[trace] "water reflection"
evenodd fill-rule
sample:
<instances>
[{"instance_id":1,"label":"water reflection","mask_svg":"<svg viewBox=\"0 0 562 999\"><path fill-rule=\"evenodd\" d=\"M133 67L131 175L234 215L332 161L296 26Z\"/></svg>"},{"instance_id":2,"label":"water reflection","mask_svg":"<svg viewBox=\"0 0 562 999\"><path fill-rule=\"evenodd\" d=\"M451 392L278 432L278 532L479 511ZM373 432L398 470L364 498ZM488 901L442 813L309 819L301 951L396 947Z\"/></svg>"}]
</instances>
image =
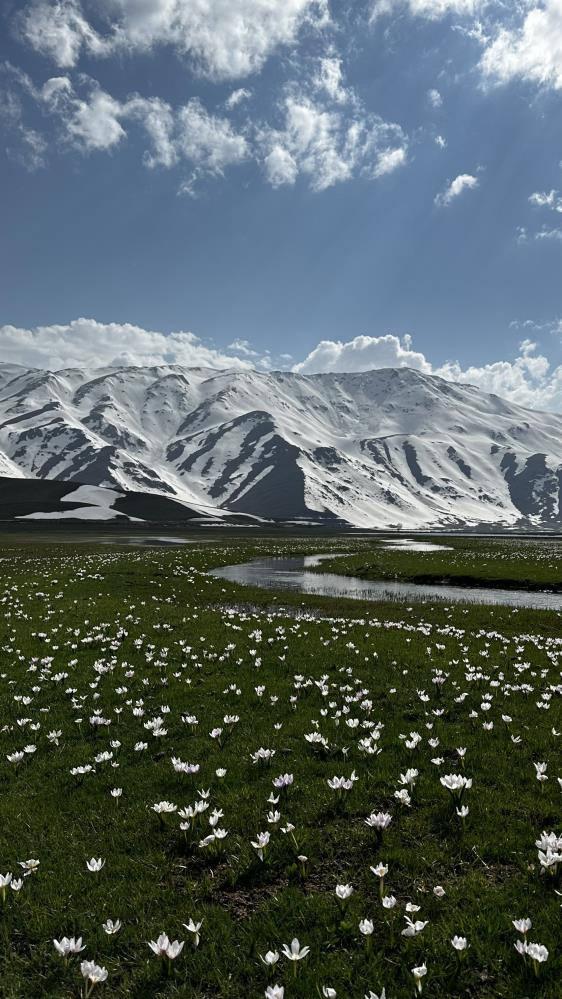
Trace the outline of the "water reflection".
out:
<instances>
[{"instance_id":1,"label":"water reflection","mask_svg":"<svg viewBox=\"0 0 562 999\"><path fill-rule=\"evenodd\" d=\"M328 554L286 558L264 558L241 564L222 567L210 571L214 577L243 585L270 590L289 590L306 594L374 601L395 600L432 600L555 610L562 610L562 594L482 587L466 587L451 585L431 585L386 581L375 581L329 573L315 573L309 569L327 559L341 556L347 553Z\"/></svg>"}]
</instances>

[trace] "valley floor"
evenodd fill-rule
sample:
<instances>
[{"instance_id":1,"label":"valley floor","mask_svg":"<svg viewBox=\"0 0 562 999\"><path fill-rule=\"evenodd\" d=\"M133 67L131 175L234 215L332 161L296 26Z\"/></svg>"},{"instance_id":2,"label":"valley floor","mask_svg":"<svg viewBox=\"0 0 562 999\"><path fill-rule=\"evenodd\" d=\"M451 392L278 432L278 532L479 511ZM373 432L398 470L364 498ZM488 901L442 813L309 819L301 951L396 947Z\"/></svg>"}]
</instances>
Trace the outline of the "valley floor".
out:
<instances>
[{"instance_id":1,"label":"valley floor","mask_svg":"<svg viewBox=\"0 0 562 999\"><path fill-rule=\"evenodd\" d=\"M418 986L431 999L557 998L562 974L559 926L562 864L561 705L562 620L559 613L434 603L363 603L237 587L207 575L209 568L258 557L350 549L350 539L225 537L171 548L0 538L0 790L0 982L5 999L68 999L80 995L164 999L366 997L412 999ZM561 543L446 539L454 552L385 552L370 539L356 539L357 556L337 560L337 571L458 576L551 586L562 586ZM150 945L162 933L184 945L157 957ZM83 951L63 957L65 937L82 937Z\"/></svg>"}]
</instances>

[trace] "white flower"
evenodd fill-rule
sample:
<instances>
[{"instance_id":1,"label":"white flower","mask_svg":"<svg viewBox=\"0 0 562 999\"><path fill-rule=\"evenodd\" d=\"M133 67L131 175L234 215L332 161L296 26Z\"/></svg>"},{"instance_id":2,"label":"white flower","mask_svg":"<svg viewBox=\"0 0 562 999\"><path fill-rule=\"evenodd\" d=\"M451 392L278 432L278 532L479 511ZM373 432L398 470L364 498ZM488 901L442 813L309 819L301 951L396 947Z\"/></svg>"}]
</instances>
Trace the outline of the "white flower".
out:
<instances>
[{"instance_id":1,"label":"white flower","mask_svg":"<svg viewBox=\"0 0 562 999\"><path fill-rule=\"evenodd\" d=\"M200 930L202 925L202 921L195 923L190 917L189 924L182 924L187 931L193 934L193 942L195 947L199 946L200 938Z\"/></svg>"},{"instance_id":2,"label":"white flower","mask_svg":"<svg viewBox=\"0 0 562 999\"><path fill-rule=\"evenodd\" d=\"M284 999L284 987L277 985L271 985L273 986L268 986L265 992L265 999Z\"/></svg>"},{"instance_id":3,"label":"white flower","mask_svg":"<svg viewBox=\"0 0 562 999\"><path fill-rule=\"evenodd\" d=\"M174 804L168 801L164 800L157 803L151 806L154 812L159 815L165 814L169 814L173 813L177 811L177 805Z\"/></svg>"},{"instance_id":4,"label":"white flower","mask_svg":"<svg viewBox=\"0 0 562 999\"><path fill-rule=\"evenodd\" d=\"M279 960L280 955L278 951L273 951L269 950L271 951L267 951L265 955L260 955L260 959L265 965L269 967L273 967Z\"/></svg>"},{"instance_id":5,"label":"white flower","mask_svg":"<svg viewBox=\"0 0 562 999\"><path fill-rule=\"evenodd\" d=\"M364 918L359 923L359 929L362 935L369 936L373 933L374 929L374 924L371 920Z\"/></svg>"},{"instance_id":6,"label":"white flower","mask_svg":"<svg viewBox=\"0 0 562 999\"><path fill-rule=\"evenodd\" d=\"M533 943L526 944L526 952L533 962L542 963L546 962L549 956L548 950L544 945Z\"/></svg>"},{"instance_id":7,"label":"white flower","mask_svg":"<svg viewBox=\"0 0 562 999\"><path fill-rule=\"evenodd\" d=\"M467 949L467 939L463 937L455 935L451 940L451 944L456 951L461 952Z\"/></svg>"},{"instance_id":8,"label":"white flower","mask_svg":"<svg viewBox=\"0 0 562 999\"><path fill-rule=\"evenodd\" d=\"M424 962L421 966L415 967L411 969L414 977L417 989L421 994L422 988L422 979L427 973L427 968Z\"/></svg>"},{"instance_id":9,"label":"white flower","mask_svg":"<svg viewBox=\"0 0 562 999\"><path fill-rule=\"evenodd\" d=\"M84 978L86 978L94 985L105 981L108 976L108 972L106 968L98 965L93 961L82 961L80 967L81 972Z\"/></svg>"},{"instance_id":10,"label":"white flower","mask_svg":"<svg viewBox=\"0 0 562 999\"><path fill-rule=\"evenodd\" d=\"M85 945L82 944L82 937L74 938L76 937L64 937L59 940L53 939L53 944L59 955L65 958L72 954L76 954L85 949Z\"/></svg>"},{"instance_id":11,"label":"white flower","mask_svg":"<svg viewBox=\"0 0 562 999\"><path fill-rule=\"evenodd\" d=\"M433 892L436 897L438 898L442 898L444 897L446 893L443 887L439 885L438 885L433 888Z\"/></svg>"},{"instance_id":12,"label":"white flower","mask_svg":"<svg viewBox=\"0 0 562 999\"><path fill-rule=\"evenodd\" d=\"M365 999L386 999L386 992L384 986L379 996L372 990L367 994L365 994Z\"/></svg>"},{"instance_id":13,"label":"white flower","mask_svg":"<svg viewBox=\"0 0 562 999\"><path fill-rule=\"evenodd\" d=\"M121 921L118 919L114 921L108 918L105 923L102 924L102 927L107 935L113 935L118 932L122 925Z\"/></svg>"},{"instance_id":14,"label":"white flower","mask_svg":"<svg viewBox=\"0 0 562 999\"><path fill-rule=\"evenodd\" d=\"M30 859L26 861L19 862L19 866L24 870L24 877L34 873L38 870L41 861L34 859Z\"/></svg>"},{"instance_id":15,"label":"white flower","mask_svg":"<svg viewBox=\"0 0 562 999\"><path fill-rule=\"evenodd\" d=\"M337 993L335 989L331 987L327 986L322 986L322 996L326 999L336 999Z\"/></svg>"},{"instance_id":16,"label":"white flower","mask_svg":"<svg viewBox=\"0 0 562 999\"><path fill-rule=\"evenodd\" d=\"M105 860L102 860L102 858L97 858L92 857L89 861L86 862L87 869L91 872L99 872L105 865Z\"/></svg>"},{"instance_id":17,"label":"white flower","mask_svg":"<svg viewBox=\"0 0 562 999\"><path fill-rule=\"evenodd\" d=\"M387 813L380 812L378 813L373 813L364 821L369 827L381 832L389 826L392 820L392 816Z\"/></svg>"},{"instance_id":18,"label":"white flower","mask_svg":"<svg viewBox=\"0 0 562 999\"><path fill-rule=\"evenodd\" d=\"M526 935L528 931L532 928L532 922L530 918L522 918L520 919L512 920L512 923L515 929L521 934Z\"/></svg>"},{"instance_id":19,"label":"white flower","mask_svg":"<svg viewBox=\"0 0 562 999\"><path fill-rule=\"evenodd\" d=\"M382 904L385 909L391 910L395 907L397 903L397 899L392 895L385 895L382 899Z\"/></svg>"},{"instance_id":20,"label":"white flower","mask_svg":"<svg viewBox=\"0 0 562 999\"><path fill-rule=\"evenodd\" d=\"M354 890L352 886L348 884L343 885L337 885L335 891L337 898L343 901L347 900L353 893Z\"/></svg>"},{"instance_id":21,"label":"white flower","mask_svg":"<svg viewBox=\"0 0 562 999\"><path fill-rule=\"evenodd\" d=\"M265 851L270 841L270 835L269 831L264 831L266 832L259 833L257 837L257 841L251 841L251 845L256 851L261 861L263 861L264 857Z\"/></svg>"},{"instance_id":22,"label":"white flower","mask_svg":"<svg viewBox=\"0 0 562 999\"><path fill-rule=\"evenodd\" d=\"M284 955L288 960L295 961L299 961L306 957L311 949L307 946L301 947L298 939L294 938L291 943L290 948L287 944L283 944L282 949Z\"/></svg>"},{"instance_id":23,"label":"white flower","mask_svg":"<svg viewBox=\"0 0 562 999\"><path fill-rule=\"evenodd\" d=\"M170 941L168 937L165 933L161 933L156 941L150 941L147 943L156 956L165 957L169 960L174 960L181 952L184 946L184 942L179 942L178 940Z\"/></svg>"}]
</instances>

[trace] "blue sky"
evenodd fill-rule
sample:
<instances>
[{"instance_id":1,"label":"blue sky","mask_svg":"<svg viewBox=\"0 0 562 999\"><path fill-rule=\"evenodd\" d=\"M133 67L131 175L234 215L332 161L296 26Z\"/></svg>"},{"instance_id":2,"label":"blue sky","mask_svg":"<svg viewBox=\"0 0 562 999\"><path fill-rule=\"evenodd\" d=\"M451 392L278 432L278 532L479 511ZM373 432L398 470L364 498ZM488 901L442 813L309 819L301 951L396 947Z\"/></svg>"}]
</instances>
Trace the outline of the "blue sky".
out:
<instances>
[{"instance_id":1,"label":"blue sky","mask_svg":"<svg viewBox=\"0 0 562 999\"><path fill-rule=\"evenodd\" d=\"M562 409L562 0L338 0L102 0L39 0L4 4L1 103L0 357L32 365L178 362L293 367L306 371L356 369L399 363L479 384L527 405Z\"/></svg>"}]
</instances>

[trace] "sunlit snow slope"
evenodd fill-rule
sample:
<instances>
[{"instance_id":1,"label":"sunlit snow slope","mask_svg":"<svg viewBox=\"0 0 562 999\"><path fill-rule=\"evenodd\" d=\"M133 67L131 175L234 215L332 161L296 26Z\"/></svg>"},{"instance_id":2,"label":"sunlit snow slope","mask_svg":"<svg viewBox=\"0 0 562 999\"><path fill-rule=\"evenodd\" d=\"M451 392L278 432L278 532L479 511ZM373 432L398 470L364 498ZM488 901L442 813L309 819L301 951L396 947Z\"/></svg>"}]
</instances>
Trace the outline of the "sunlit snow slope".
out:
<instances>
[{"instance_id":1,"label":"sunlit snow slope","mask_svg":"<svg viewBox=\"0 0 562 999\"><path fill-rule=\"evenodd\" d=\"M562 477L562 416L526 410L468 385L458 385L408 369L385 369L356 374L299 375L291 373L168 367L45 371L0 364L0 475L55 479L166 495L186 503L287 520L341 520L364 527L416 527L470 524L561 523L560 496Z\"/></svg>"}]
</instances>

